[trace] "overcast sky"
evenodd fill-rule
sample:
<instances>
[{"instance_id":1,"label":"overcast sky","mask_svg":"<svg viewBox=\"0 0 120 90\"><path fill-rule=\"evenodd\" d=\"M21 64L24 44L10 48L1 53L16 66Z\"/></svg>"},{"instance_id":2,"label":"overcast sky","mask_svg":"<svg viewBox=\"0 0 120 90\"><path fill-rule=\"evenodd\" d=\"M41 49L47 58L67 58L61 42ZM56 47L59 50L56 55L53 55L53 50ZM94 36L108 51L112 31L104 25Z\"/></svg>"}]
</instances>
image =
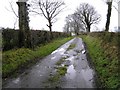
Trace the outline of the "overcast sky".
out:
<instances>
[{"instance_id":1,"label":"overcast sky","mask_svg":"<svg viewBox=\"0 0 120 90\"><path fill-rule=\"evenodd\" d=\"M58 19L56 23L53 26L53 31L63 31L63 29L65 22L65 17L70 14L74 13L74 12L79 5L84 2L86 2L90 4L95 7L96 11L101 15L101 21L97 27L101 30L105 27L106 19L107 10L107 6L105 2L104 1L106 0L64 0L65 4L66 4L66 8L63 12L58 15L57 19ZM14 24L16 20L16 16L12 12L8 11L11 10L9 3L9 2L13 2L13 6L16 12L17 12L18 8L17 3L16 5L16 1L19 1L17 0L1 0L0 5L0 27L3 27L8 28L6 27L13 28L14 26ZM45 18L41 16L30 15L30 21L29 25L31 29L39 29L39 30L43 29L48 30L48 27L46 26L47 22ZM112 12L111 20L110 29L113 30L115 26L116 28L118 25L118 13L116 9L114 8L113 7ZM117 7L117 3L113 3L113 5ZM18 22L16 25L16 28L18 28ZM91 29L94 30L94 28Z\"/></svg>"}]
</instances>

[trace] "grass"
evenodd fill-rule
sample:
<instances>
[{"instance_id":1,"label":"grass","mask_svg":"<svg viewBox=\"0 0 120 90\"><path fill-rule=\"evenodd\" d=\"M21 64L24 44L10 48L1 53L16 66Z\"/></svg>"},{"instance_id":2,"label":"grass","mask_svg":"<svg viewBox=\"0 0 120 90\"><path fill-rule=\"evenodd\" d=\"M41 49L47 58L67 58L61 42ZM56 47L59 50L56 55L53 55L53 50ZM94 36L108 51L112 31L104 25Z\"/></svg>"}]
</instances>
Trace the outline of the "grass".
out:
<instances>
[{"instance_id":1,"label":"grass","mask_svg":"<svg viewBox=\"0 0 120 90\"><path fill-rule=\"evenodd\" d=\"M66 71L67 73L67 67L65 66L63 67L59 67L57 71L59 74L60 75L62 76L65 75Z\"/></svg>"},{"instance_id":2,"label":"grass","mask_svg":"<svg viewBox=\"0 0 120 90\"><path fill-rule=\"evenodd\" d=\"M62 58L55 64L59 66L60 65L64 62L66 58Z\"/></svg>"},{"instance_id":3,"label":"grass","mask_svg":"<svg viewBox=\"0 0 120 90\"><path fill-rule=\"evenodd\" d=\"M118 61L117 54L118 56L117 48L111 48L114 47L111 45L115 45L110 43L111 42L107 43L104 43L104 40L101 40L101 39L97 37L93 37L89 35L87 36L83 35L85 36L81 36L87 45L88 50L91 58L93 62L98 75L98 77L101 83L101 87L108 88L118 88L119 86L120 80L119 82L118 75ZM116 47L118 46L114 46L115 47Z\"/></svg>"},{"instance_id":4,"label":"grass","mask_svg":"<svg viewBox=\"0 0 120 90\"><path fill-rule=\"evenodd\" d=\"M2 51L0 51L0 74L2 74Z\"/></svg>"},{"instance_id":5,"label":"grass","mask_svg":"<svg viewBox=\"0 0 120 90\"><path fill-rule=\"evenodd\" d=\"M14 74L15 72L15 74L19 72L18 71L22 69L23 67L23 69L28 66L29 68L29 65L34 63L35 61L36 63L37 58L42 58L48 55L53 51L66 42L72 38L70 37L68 38L64 38L53 40L52 42L48 43L45 45L41 45L40 47L36 47L36 48L37 49L33 50L26 48L22 48L15 50L11 50L3 52L2 67L2 77L5 78L6 78Z\"/></svg>"},{"instance_id":6,"label":"grass","mask_svg":"<svg viewBox=\"0 0 120 90\"><path fill-rule=\"evenodd\" d=\"M61 67L58 67L57 69L57 73L53 76L49 78L49 81L55 83L58 81L59 81L60 78L65 75L67 71L67 67L65 66Z\"/></svg>"},{"instance_id":7,"label":"grass","mask_svg":"<svg viewBox=\"0 0 120 90\"><path fill-rule=\"evenodd\" d=\"M55 68L57 69L57 70L55 75L49 78L49 81L55 83L58 81L59 81L60 78L65 75L67 71L67 67L65 66L61 66L61 64L65 61L65 57L62 58L55 64L60 67Z\"/></svg>"},{"instance_id":8,"label":"grass","mask_svg":"<svg viewBox=\"0 0 120 90\"><path fill-rule=\"evenodd\" d=\"M75 48L76 44L71 44L68 48L67 50L69 50Z\"/></svg>"}]
</instances>

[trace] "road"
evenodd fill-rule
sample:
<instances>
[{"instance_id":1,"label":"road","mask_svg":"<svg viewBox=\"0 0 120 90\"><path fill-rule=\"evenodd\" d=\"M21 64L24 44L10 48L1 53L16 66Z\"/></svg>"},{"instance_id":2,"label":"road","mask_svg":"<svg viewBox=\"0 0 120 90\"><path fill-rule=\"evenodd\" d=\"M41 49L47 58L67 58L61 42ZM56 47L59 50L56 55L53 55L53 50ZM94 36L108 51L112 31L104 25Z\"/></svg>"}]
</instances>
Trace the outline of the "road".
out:
<instances>
[{"instance_id":1,"label":"road","mask_svg":"<svg viewBox=\"0 0 120 90\"><path fill-rule=\"evenodd\" d=\"M23 73L16 78L9 79L3 87L4 88L56 88L54 87L59 88L93 88L95 87L95 83L94 76L95 74L93 69L91 68L86 56L86 50L84 46L83 42L81 38L74 38L63 45L56 50L54 51L49 55L41 60L33 66L31 67ZM63 61L60 66L64 66L66 65L67 70L65 75L61 76L59 80L54 82L51 82L49 81L51 77L53 77L56 73L56 67L59 65L55 64L61 60L62 58L63 60Z\"/></svg>"}]
</instances>

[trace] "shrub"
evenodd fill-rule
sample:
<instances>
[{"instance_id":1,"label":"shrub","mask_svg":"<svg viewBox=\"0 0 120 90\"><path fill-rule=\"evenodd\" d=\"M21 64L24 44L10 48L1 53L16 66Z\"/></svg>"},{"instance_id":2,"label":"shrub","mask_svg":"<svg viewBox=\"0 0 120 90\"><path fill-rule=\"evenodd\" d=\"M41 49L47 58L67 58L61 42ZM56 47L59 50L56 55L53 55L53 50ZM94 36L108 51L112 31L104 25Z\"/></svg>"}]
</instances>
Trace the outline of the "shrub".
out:
<instances>
[{"instance_id":1,"label":"shrub","mask_svg":"<svg viewBox=\"0 0 120 90\"><path fill-rule=\"evenodd\" d=\"M3 37L3 48L2 46L3 50L4 51L9 50L14 48L18 48L19 46L18 34L19 32L18 31L20 30L16 30L7 28L8 29L3 29L2 33ZM33 48L38 45L41 44L43 44L47 42L50 42L52 39L50 39L50 32L48 31L35 30L31 30L31 40L32 48ZM69 34L61 32L52 32L53 34L53 39L54 39L61 37L66 37L71 36Z\"/></svg>"}]
</instances>

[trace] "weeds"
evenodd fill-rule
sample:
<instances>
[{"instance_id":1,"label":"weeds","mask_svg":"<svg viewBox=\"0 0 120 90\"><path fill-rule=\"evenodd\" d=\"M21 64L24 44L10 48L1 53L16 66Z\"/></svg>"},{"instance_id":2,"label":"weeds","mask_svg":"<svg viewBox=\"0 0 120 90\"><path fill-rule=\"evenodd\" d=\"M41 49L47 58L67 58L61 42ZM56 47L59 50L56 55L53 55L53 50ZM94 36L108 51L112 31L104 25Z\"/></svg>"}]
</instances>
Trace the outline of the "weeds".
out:
<instances>
[{"instance_id":1,"label":"weeds","mask_svg":"<svg viewBox=\"0 0 120 90\"><path fill-rule=\"evenodd\" d=\"M65 66L63 67L58 67L57 70L56 74L53 76L49 78L49 81L54 83L58 81L59 81L60 78L65 75L67 71L67 67Z\"/></svg>"},{"instance_id":2,"label":"weeds","mask_svg":"<svg viewBox=\"0 0 120 90\"><path fill-rule=\"evenodd\" d=\"M61 66L61 65L65 60L67 58L64 57L60 59L56 64L58 66L60 66L56 68L57 70L55 75L50 78L49 79L50 82L54 82L54 83L58 81L62 76L64 76L67 71L67 67L65 66Z\"/></svg>"},{"instance_id":3,"label":"weeds","mask_svg":"<svg viewBox=\"0 0 120 90\"><path fill-rule=\"evenodd\" d=\"M116 54L117 56L116 50L112 50L114 49L110 47L112 47L110 43L110 42L105 44L103 39L102 41L99 37L98 39L96 35L96 38L91 36L82 36L83 39L87 45L87 46L90 56L91 57L94 64L97 72L98 74L99 80L100 80L102 85L101 86L105 88L116 88L118 87L120 82L118 78L118 58L115 57L117 57ZM106 39L104 40L109 40L110 39ZM103 45L104 43L104 47Z\"/></svg>"},{"instance_id":4,"label":"weeds","mask_svg":"<svg viewBox=\"0 0 120 90\"><path fill-rule=\"evenodd\" d=\"M68 48L67 50L69 50L75 48L76 44L71 44Z\"/></svg>"},{"instance_id":5,"label":"weeds","mask_svg":"<svg viewBox=\"0 0 120 90\"><path fill-rule=\"evenodd\" d=\"M62 58L55 64L59 66L60 65L65 61L65 58Z\"/></svg>"},{"instance_id":6,"label":"weeds","mask_svg":"<svg viewBox=\"0 0 120 90\"><path fill-rule=\"evenodd\" d=\"M30 64L34 64L37 60L40 60L35 58L42 58L46 56L47 55L48 55L53 51L66 42L72 38L70 37L71 38L58 39L46 44L47 45L41 45L40 47L36 47L36 49L35 50L31 50L27 48L22 48L15 50L16 49L12 50L11 50L3 52L2 67L2 77L5 78L10 77L8 76L15 74L13 73L18 73L18 70L26 68L28 66L30 66Z\"/></svg>"}]
</instances>

